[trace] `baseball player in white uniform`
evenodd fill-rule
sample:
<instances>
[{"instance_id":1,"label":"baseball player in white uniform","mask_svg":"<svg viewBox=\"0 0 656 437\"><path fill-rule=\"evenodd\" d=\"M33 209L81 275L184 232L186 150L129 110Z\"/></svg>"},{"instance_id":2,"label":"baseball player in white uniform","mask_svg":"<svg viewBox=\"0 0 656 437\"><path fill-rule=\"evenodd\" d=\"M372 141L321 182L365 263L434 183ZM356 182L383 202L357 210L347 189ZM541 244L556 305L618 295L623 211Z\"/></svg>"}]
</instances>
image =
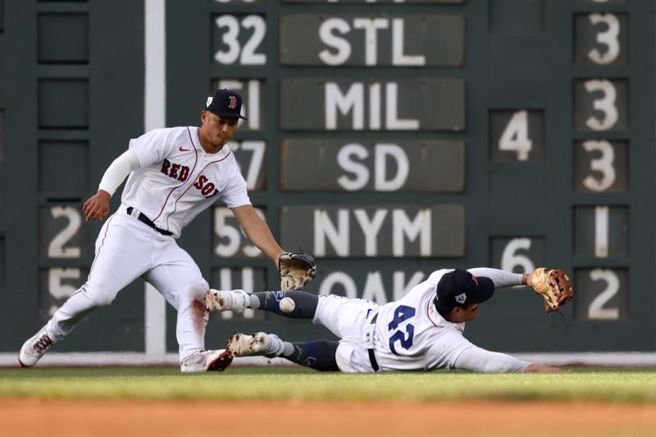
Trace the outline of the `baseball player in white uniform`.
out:
<instances>
[{"instance_id":1,"label":"baseball player in white uniform","mask_svg":"<svg viewBox=\"0 0 656 437\"><path fill-rule=\"evenodd\" d=\"M102 226L95 247L95 257L87 280L56 312L43 328L24 343L19 354L19 363L25 367L33 366L52 345L66 337L81 319L99 307L110 304L123 288L139 277L152 284L178 312L176 332L182 372L194 372L223 369L227 365L224 350L204 350L204 336L208 315L203 303L204 295L209 288L193 258L175 242L183 228L201 212L219 199L228 206L251 241L276 263L283 252L266 223L256 213L250 202L245 182L234 155L226 145L237 131L242 103L240 95L230 90L222 89L209 96L200 117L201 126L156 129L130 141L129 148L110 165L104 174L96 193L82 205L86 220L103 220L109 214L109 199L128 176L119 208Z\"/></svg>"},{"instance_id":2,"label":"baseball player in white uniform","mask_svg":"<svg viewBox=\"0 0 656 437\"><path fill-rule=\"evenodd\" d=\"M273 312L287 317L312 319L314 323L324 325L341 340L335 341L286 342L274 334L260 332L250 335L239 333L230 337L226 347L234 356L263 355L271 357L280 356L294 362L317 370L356 373L387 371L431 370L440 368L469 370L479 372L557 372L560 368L527 362L505 354L485 350L473 344L463 336L465 323L476 318L480 304L491 298L496 288L526 284L526 276L490 268L473 268L468 270L458 269L444 269L433 272L426 280L414 287L400 300L381 305L363 299L349 299L336 295L318 296L300 291L247 293L242 290L221 291L212 289L206 298L206 306L211 310L239 310L245 308L254 308Z\"/></svg>"}]
</instances>

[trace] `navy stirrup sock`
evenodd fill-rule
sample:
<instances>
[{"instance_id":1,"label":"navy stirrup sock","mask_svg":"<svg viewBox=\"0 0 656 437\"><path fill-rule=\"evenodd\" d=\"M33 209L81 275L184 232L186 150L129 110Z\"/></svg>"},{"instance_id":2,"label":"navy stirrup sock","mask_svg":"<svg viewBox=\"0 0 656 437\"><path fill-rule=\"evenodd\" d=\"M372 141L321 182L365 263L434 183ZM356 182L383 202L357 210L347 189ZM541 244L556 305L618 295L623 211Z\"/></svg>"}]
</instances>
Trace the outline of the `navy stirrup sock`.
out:
<instances>
[{"instance_id":1,"label":"navy stirrup sock","mask_svg":"<svg viewBox=\"0 0 656 437\"><path fill-rule=\"evenodd\" d=\"M268 291L252 293L252 296L258 297L259 303L258 309L275 313L288 318L301 319L313 319L318 303L318 296L304 291ZM290 312L283 312L280 308L280 301L284 298L289 298L293 300L294 304L294 309Z\"/></svg>"},{"instance_id":2,"label":"navy stirrup sock","mask_svg":"<svg viewBox=\"0 0 656 437\"><path fill-rule=\"evenodd\" d=\"M336 361L335 354L338 345L338 341L320 340L315 340L306 342L291 342L294 347L294 353L290 356L285 356L286 359L301 365L320 371L339 371Z\"/></svg>"}]
</instances>

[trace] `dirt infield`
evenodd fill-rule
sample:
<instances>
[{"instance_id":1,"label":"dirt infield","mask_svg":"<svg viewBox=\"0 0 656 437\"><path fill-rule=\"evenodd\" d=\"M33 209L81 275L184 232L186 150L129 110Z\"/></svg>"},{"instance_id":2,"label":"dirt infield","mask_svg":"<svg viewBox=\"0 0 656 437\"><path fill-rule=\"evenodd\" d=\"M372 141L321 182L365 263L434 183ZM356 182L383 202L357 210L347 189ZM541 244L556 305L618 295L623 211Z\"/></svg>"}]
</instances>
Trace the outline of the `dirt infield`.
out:
<instances>
[{"instance_id":1,"label":"dirt infield","mask_svg":"<svg viewBox=\"0 0 656 437\"><path fill-rule=\"evenodd\" d=\"M0 436L86 437L90 436L115 437L149 436L166 437L174 436L197 437L225 435L260 436L282 435L287 436L433 436L441 435L476 436L544 436L557 435L596 436L653 436L656 431L656 406L588 403L551 403L465 402L427 404L401 403L341 403L335 404L290 402L142 401L0 400Z\"/></svg>"}]
</instances>

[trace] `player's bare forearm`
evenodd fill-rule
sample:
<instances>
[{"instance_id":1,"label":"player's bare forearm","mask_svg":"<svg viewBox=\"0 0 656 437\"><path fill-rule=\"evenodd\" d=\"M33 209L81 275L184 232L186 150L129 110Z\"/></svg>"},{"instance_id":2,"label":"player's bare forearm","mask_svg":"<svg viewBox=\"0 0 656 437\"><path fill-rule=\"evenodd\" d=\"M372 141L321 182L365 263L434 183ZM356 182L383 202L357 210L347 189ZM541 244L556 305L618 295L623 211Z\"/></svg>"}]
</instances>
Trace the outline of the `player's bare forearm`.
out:
<instances>
[{"instance_id":1,"label":"player's bare forearm","mask_svg":"<svg viewBox=\"0 0 656 437\"><path fill-rule=\"evenodd\" d=\"M282 249L273 236L268 226L264 221L260 220L259 222L252 223L248 230L244 229L250 240L261 250L277 265L280 257L283 252Z\"/></svg>"},{"instance_id":2,"label":"player's bare forearm","mask_svg":"<svg viewBox=\"0 0 656 437\"><path fill-rule=\"evenodd\" d=\"M98 190L95 194L88 199L83 205L83 211L86 221L99 220L104 220L108 216L110 208L109 204L111 195L103 190Z\"/></svg>"},{"instance_id":3,"label":"player's bare forearm","mask_svg":"<svg viewBox=\"0 0 656 437\"><path fill-rule=\"evenodd\" d=\"M250 205L246 205L231 209L232 210L240 225L250 240L254 244L277 265L279 257L284 252L274 237L267 223L261 218L257 214L254 208Z\"/></svg>"},{"instance_id":4,"label":"player's bare forearm","mask_svg":"<svg viewBox=\"0 0 656 437\"><path fill-rule=\"evenodd\" d=\"M526 368L524 372L529 373L555 373L564 371L565 370L559 367L545 365L537 364L536 365L535 363L530 365Z\"/></svg>"}]
</instances>

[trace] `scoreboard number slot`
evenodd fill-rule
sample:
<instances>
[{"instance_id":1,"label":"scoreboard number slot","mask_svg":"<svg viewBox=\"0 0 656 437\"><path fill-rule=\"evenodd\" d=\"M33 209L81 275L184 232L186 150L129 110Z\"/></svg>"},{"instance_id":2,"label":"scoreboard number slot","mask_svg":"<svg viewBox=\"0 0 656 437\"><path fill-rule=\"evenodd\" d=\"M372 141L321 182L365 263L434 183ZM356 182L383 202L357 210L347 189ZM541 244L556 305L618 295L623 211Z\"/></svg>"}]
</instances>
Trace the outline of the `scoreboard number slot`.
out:
<instances>
[{"instance_id":1,"label":"scoreboard number slot","mask_svg":"<svg viewBox=\"0 0 656 437\"><path fill-rule=\"evenodd\" d=\"M259 15L249 15L242 17L231 15L222 15L215 18L214 60L221 65L231 65L235 64L247 66L265 65L267 61L266 54L256 52L261 47L266 35L266 23L263 17Z\"/></svg>"},{"instance_id":2,"label":"scoreboard number slot","mask_svg":"<svg viewBox=\"0 0 656 437\"><path fill-rule=\"evenodd\" d=\"M575 270L576 299L574 301L576 320L603 321L624 320L628 318L629 299L628 294L628 270L623 268L590 268Z\"/></svg>"},{"instance_id":3,"label":"scoreboard number slot","mask_svg":"<svg viewBox=\"0 0 656 437\"><path fill-rule=\"evenodd\" d=\"M588 140L577 142L574 147L575 189L578 191L599 193L604 192L625 192L628 188L628 146L627 141L603 140Z\"/></svg>"},{"instance_id":4,"label":"scoreboard number slot","mask_svg":"<svg viewBox=\"0 0 656 437\"><path fill-rule=\"evenodd\" d=\"M83 219L80 205L76 203L58 203L39 207L38 215L39 219L39 251L41 259L62 260L71 260L85 258L92 255L93 245L89 238L89 231L87 226L83 226Z\"/></svg>"},{"instance_id":5,"label":"scoreboard number slot","mask_svg":"<svg viewBox=\"0 0 656 437\"><path fill-rule=\"evenodd\" d=\"M82 286L88 274L89 269L76 267L72 268L52 267L54 268L42 269L39 273L40 290L39 309L40 315L43 321L49 319L66 300Z\"/></svg>"},{"instance_id":6,"label":"scoreboard number slot","mask_svg":"<svg viewBox=\"0 0 656 437\"><path fill-rule=\"evenodd\" d=\"M628 82L623 79L596 79L577 80L575 86L575 122L577 130L598 132L611 131L624 131L629 127L628 118Z\"/></svg>"},{"instance_id":7,"label":"scoreboard number slot","mask_svg":"<svg viewBox=\"0 0 656 437\"><path fill-rule=\"evenodd\" d=\"M263 166L266 149L266 143L263 141L232 141L227 144L235 154L238 162L241 167L241 172L245 179L247 184L248 191L260 191L264 189L264 171Z\"/></svg>"},{"instance_id":8,"label":"scoreboard number slot","mask_svg":"<svg viewBox=\"0 0 656 437\"><path fill-rule=\"evenodd\" d=\"M603 14L595 13L588 16L590 22L594 25L601 23L607 25L607 30L598 33L596 39L598 43L606 46L606 50L603 52L596 48L589 51L588 56L594 63L603 65L613 63L619 57L620 51L619 37L620 27L619 20L615 15L608 13Z\"/></svg>"},{"instance_id":9,"label":"scoreboard number slot","mask_svg":"<svg viewBox=\"0 0 656 437\"><path fill-rule=\"evenodd\" d=\"M595 206L578 206L574 208L574 255L596 258L621 258L629 255L628 237L629 233L629 208L625 206L618 206L599 205Z\"/></svg>"},{"instance_id":10,"label":"scoreboard number slot","mask_svg":"<svg viewBox=\"0 0 656 437\"><path fill-rule=\"evenodd\" d=\"M545 154L544 137L544 116L543 111L537 110L519 109L521 110L492 110L489 115L490 121L490 153L493 160L535 161L544 159Z\"/></svg>"},{"instance_id":11,"label":"scoreboard number slot","mask_svg":"<svg viewBox=\"0 0 656 437\"><path fill-rule=\"evenodd\" d=\"M542 236L526 236L510 237L494 236L490 238L491 265L503 270L518 273L531 273L535 268L544 265L544 245L545 238Z\"/></svg>"},{"instance_id":12,"label":"scoreboard number slot","mask_svg":"<svg viewBox=\"0 0 656 437\"><path fill-rule=\"evenodd\" d=\"M58 206L50 208L51 215L54 219L65 218L67 222L66 226L52 238L48 247L47 256L50 258L79 258L81 254L81 248L78 246L73 246L65 247L74 236L79 232L82 222L81 212L76 208L68 206Z\"/></svg>"},{"instance_id":13,"label":"scoreboard number slot","mask_svg":"<svg viewBox=\"0 0 656 437\"><path fill-rule=\"evenodd\" d=\"M214 255L221 258L243 257L248 258L253 258L262 256L262 252L255 245L251 244L229 208L223 207L215 207L213 210L213 226L214 232L213 239ZM263 219L266 220L265 212L259 208L255 208L256 213Z\"/></svg>"}]
</instances>

